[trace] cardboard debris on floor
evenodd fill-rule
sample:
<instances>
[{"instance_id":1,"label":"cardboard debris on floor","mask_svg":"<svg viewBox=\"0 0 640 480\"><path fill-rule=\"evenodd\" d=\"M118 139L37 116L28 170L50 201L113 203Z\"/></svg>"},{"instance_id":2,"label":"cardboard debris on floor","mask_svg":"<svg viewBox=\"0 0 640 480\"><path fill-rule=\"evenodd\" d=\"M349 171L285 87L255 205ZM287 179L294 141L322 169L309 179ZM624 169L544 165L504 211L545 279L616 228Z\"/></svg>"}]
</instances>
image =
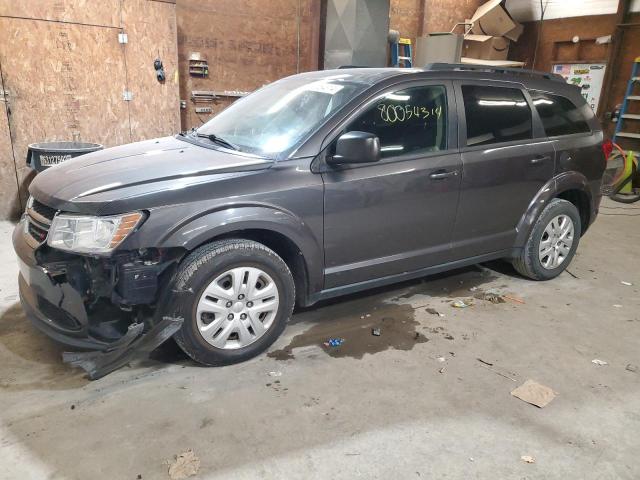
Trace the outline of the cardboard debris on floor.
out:
<instances>
[{"instance_id":1,"label":"cardboard debris on floor","mask_svg":"<svg viewBox=\"0 0 640 480\"><path fill-rule=\"evenodd\" d=\"M182 480L197 474L200 466L200 460L196 455L192 449L188 449L188 450L177 455L174 462L169 465L168 473L170 480Z\"/></svg>"},{"instance_id":2,"label":"cardboard debris on floor","mask_svg":"<svg viewBox=\"0 0 640 480\"><path fill-rule=\"evenodd\" d=\"M533 380L529 379L521 385L512 391L511 390L511 395L522 400L523 401L538 407L543 408L553 400L557 394L550 388L544 385L538 383Z\"/></svg>"}]
</instances>

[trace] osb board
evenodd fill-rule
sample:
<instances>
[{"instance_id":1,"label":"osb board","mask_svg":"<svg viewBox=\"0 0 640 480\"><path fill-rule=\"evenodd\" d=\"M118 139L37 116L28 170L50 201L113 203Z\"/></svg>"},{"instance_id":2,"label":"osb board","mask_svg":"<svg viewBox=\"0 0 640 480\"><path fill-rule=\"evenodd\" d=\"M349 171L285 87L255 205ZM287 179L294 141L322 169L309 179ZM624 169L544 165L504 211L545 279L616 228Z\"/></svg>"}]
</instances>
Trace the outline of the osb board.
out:
<instances>
[{"instance_id":1,"label":"osb board","mask_svg":"<svg viewBox=\"0 0 640 480\"><path fill-rule=\"evenodd\" d=\"M96 142L109 146L130 142L127 107L122 98L126 78L122 50L117 38L117 31L109 28L18 19L0 18L0 53L6 86L11 96L11 115L10 120L13 138L13 147L20 181L23 185L23 196L26 191L25 180L30 172L25 163L28 143L41 141L74 140Z\"/></svg>"},{"instance_id":2,"label":"osb board","mask_svg":"<svg viewBox=\"0 0 640 480\"><path fill-rule=\"evenodd\" d=\"M0 16L7 16L87 24L118 27L119 25L120 0L0 0Z\"/></svg>"},{"instance_id":3,"label":"osb board","mask_svg":"<svg viewBox=\"0 0 640 480\"><path fill-rule=\"evenodd\" d=\"M21 209L21 205L18 199L18 193L15 167L12 152L5 106L2 100L2 94L0 93L0 218L15 218ZM0 91L2 90L2 85L0 81Z\"/></svg>"},{"instance_id":4,"label":"osb board","mask_svg":"<svg viewBox=\"0 0 640 480\"><path fill-rule=\"evenodd\" d=\"M478 6L485 2L482 0L391 0L390 9L390 28L399 31L402 37L409 38L415 43L415 39L419 34L422 23L422 35L437 32L450 31L456 23L462 22L473 15Z\"/></svg>"},{"instance_id":5,"label":"osb board","mask_svg":"<svg viewBox=\"0 0 640 480\"><path fill-rule=\"evenodd\" d=\"M143 0L127 0L123 5L123 25L128 35L128 43L125 49L129 88L133 95L133 101L129 101L132 141L136 141L174 134L180 131L180 123L178 77L178 64L175 4ZM156 58L160 58L163 62L166 78L164 83L158 82L153 64Z\"/></svg>"},{"instance_id":6,"label":"osb board","mask_svg":"<svg viewBox=\"0 0 640 480\"><path fill-rule=\"evenodd\" d=\"M182 127L186 129L199 125L212 115L195 113L195 104L190 100L192 90L228 90L251 91L265 84L300 71L305 71L317 68L319 9L319 0L302 0L298 6L298 0L276 0L267 3L254 0L185 0L177 4L178 40L181 98L187 101L187 109L182 111L183 118ZM205 78L193 77L188 74L188 60L192 52L199 52L209 63L209 76ZM216 113L235 99L224 98L213 104L200 104L196 106L211 106ZM298 12L300 12L300 53L298 62L297 50Z\"/></svg>"}]
</instances>

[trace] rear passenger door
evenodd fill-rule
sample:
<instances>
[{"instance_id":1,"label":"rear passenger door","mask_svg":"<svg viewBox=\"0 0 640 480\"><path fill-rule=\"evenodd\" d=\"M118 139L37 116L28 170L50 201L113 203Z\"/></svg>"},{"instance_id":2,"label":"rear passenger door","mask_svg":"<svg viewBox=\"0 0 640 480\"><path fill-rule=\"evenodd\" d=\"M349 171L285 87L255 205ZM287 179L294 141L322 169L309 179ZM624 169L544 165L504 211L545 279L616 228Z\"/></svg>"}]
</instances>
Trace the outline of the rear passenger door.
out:
<instances>
[{"instance_id":1,"label":"rear passenger door","mask_svg":"<svg viewBox=\"0 0 640 480\"><path fill-rule=\"evenodd\" d=\"M509 82L457 81L455 87L460 121L459 140L461 147L463 174L458 212L453 235L453 249L457 259L482 255L508 249L514 245L518 223L539 190L553 177L555 168L555 154L553 143L547 139L533 111L529 94L518 84Z\"/></svg>"}]
</instances>

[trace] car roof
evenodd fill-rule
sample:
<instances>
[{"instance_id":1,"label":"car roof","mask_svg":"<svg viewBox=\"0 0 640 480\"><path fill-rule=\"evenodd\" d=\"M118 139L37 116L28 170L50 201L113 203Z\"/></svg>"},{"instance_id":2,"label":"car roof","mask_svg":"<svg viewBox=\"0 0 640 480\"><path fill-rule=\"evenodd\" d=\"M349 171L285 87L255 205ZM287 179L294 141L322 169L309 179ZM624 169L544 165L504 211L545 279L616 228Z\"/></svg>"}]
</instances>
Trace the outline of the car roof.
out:
<instances>
[{"instance_id":1,"label":"car roof","mask_svg":"<svg viewBox=\"0 0 640 480\"><path fill-rule=\"evenodd\" d=\"M305 76L311 81L332 78L369 85L373 85L401 76L418 79L425 79L432 78L437 79L486 80L518 83L528 88L560 93L574 97L580 89L564 81L562 76L553 73L517 68L508 68L479 65L443 63L434 63L421 68L376 68L347 66L335 69L317 71L300 74Z\"/></svg>"}]
</instances>

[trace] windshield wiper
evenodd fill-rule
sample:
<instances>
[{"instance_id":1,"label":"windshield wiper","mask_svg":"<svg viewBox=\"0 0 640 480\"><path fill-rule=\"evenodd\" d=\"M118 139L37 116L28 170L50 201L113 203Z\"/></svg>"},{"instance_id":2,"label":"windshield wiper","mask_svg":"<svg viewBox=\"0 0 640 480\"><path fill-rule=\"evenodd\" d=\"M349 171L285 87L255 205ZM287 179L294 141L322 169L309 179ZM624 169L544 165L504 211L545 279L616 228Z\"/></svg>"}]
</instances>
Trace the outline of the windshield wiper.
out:
<instances>
[{"instance_id":1,"label":"windshield wiper","mask_svg":"<svg viewBox=\"0 0 640 480\"><path fill-rule=\"evenodd\" d=\"M206 138L213 142L221 145L233 150L241 150L238 146L226 140L225 139L214 134L208 134L196 133L196 137Z\"/></svg>"}]
</instances>

